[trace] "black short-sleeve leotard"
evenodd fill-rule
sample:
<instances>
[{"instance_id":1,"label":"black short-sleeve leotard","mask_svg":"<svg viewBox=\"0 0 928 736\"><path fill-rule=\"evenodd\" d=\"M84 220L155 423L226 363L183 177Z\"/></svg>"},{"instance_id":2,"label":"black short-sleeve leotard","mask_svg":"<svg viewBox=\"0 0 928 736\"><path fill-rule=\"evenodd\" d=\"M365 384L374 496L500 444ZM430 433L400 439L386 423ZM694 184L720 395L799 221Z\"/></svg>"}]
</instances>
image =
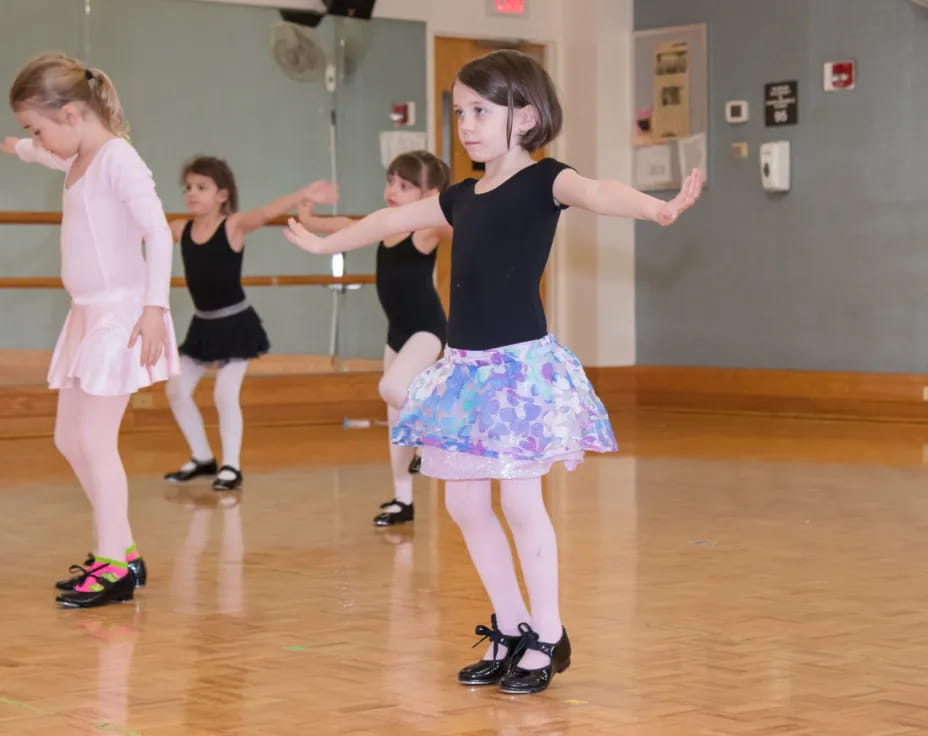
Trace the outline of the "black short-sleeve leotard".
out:
<instances>
[{"instance_id":1,"label":"black short-sleeve leotard","mask_svg":"<svg viewBox=\"0 0 928 736\"><path fill-rule=\"evenodd\" d=\"M468 179L454 185L438 196L446 220L453 226L450 305L448 321L448 346L459 349L484 350L539 339L547 335L547 325L540 294L540 282L551 248L562 206L554 200L553 181L568 165L547 157L519 171L494 189L484 193L475 193L476 179Z\"/></svg>"}]
</instances>

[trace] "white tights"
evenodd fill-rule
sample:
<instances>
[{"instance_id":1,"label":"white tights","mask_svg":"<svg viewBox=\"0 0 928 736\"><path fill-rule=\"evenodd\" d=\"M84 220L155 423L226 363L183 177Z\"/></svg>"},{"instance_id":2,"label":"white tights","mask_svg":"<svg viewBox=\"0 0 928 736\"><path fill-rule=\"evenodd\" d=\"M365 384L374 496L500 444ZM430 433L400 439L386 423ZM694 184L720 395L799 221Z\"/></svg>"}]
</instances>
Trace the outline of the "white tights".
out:
<instances>
[{"instance_id":1,"label":"white tights","mask_svg":"<svg viewBox=\"0 0 928 736\"><path fill-rule=\"evenodd\" d=\"M520 622L528 623L539 635L541 641L555 643L561 638L561 622L559 613L557 543L554 529L544 505L541 478L500 480L502 510L514 539L531 608L530 613L522 597L507 537L492 505L490 480L446 481L445 490L446 508L463 533L466 546L496 614L499 628L506 635L517 635ZM546 666L550 660L548 656L530 649L523 656L519 666L530 669ZM492 658L492 649L486 658Z\"/></svg>"},{"instance_id":2,"label":"white tights","mask_svg":"<svg viewBox=\"0 0 928 736\"><path fill-rule=\"evenodd\" d=\"M441 342L437 336L428 332L417 332L408 339L398 353L386 345L384 355L384 374L379 384L380 395L388 405L388 420L390 433L396 423L400 408L405 400L408 387L417 375L436 360L441 351ZM390 456L395 498L405 504L413 503L412 478L408 472L408 467L414 455L414 448L390 444Z\"/></svg>"},{"instance_id":3,"label":"white tights","mask_svg":"<svg viewBox=\"0 0 928 736\"><path fill-rule=\"evenodd\" d=\"M201 414L193 398L195 388L208 367L182 354L180 374L171 378L167 384L167 394L173 414L190 448L192 458L203 463L213 457L206 434ZM243 431L243 422L239 398L241 387L249 361L235 358L217 369L214 393L214 401L218 412L223 464L240 470L240 455Z\"/></svg>"}]
</instances>

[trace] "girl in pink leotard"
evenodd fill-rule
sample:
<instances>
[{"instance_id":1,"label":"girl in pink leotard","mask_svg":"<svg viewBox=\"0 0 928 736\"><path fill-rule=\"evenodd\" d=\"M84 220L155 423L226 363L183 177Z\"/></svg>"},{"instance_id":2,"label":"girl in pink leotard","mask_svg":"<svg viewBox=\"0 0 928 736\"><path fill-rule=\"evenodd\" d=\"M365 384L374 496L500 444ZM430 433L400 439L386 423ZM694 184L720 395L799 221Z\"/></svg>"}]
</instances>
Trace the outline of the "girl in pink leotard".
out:
<instances>
[{"instance_id":1,"label":"girl in pink leotard","mask_svg":"<svg viewBox=\"0 0 928 736\"><path fill-rule=\"evenodd\" d=\"M49 386L59 391L54 443L72 467L91 504L96 532L96 550L74 578L59 581L57 602L64 607L83 608L132 599L135 587L145 583L146 571L134 543L128 519L127 477L118 451L118 430L131 394L177 372L179 363L169 308L172 238L150 171L127 139L127 127L115 88L102 70L86 68L80 61L60 54L46 54L26 64L12 84L9 99L16 118L32 138L5 138L0 151L65 172L61 233L62 279L73 302L54 350L48 375Z\"/></svg>"}]
</instances>

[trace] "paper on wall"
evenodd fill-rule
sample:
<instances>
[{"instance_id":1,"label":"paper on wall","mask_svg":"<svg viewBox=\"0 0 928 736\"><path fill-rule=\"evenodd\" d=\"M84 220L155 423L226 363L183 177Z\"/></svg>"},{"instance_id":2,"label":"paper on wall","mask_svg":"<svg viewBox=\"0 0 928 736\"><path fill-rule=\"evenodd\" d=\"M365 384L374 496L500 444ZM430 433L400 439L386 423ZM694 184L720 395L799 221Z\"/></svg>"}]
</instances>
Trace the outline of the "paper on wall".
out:
<instances>
[{"instance_id":1,"label":"paper on wall","mask_svg":"<svg viewBox=\"0 0 928 736\"><path fill-rule=\"evenodd\" d=\"M379 137L381 158L383 168L388 168L390 163L399 155L410 151L426 149L427 141L426 133L422 131L405 131L393 130L381 132Z\"/></svg>"},{"instance_id":2,"label":"paper on wall","mask_svg":"<svg viewBox=\"0 0 928 736\"><path fill-rule=\"evenodd\" d=\"M674 177L671 170L672 151L670 143L661 145L640 147L635 150L635 185L642 189L649 189L664 188L674 181Z\"/></svg>"},{"instance_id":3,"label":"paper on wall","mask_svg":"<svg viewBox=\"0 0 928 736\"><path fill-rule=\"evenodd\" d=\"M706 137L704 132L678 140L677 145L681 180L686 178L694 168L698 168L702 173L705 181L707 179L706 156Z\"/></svg>"}]
</instances>

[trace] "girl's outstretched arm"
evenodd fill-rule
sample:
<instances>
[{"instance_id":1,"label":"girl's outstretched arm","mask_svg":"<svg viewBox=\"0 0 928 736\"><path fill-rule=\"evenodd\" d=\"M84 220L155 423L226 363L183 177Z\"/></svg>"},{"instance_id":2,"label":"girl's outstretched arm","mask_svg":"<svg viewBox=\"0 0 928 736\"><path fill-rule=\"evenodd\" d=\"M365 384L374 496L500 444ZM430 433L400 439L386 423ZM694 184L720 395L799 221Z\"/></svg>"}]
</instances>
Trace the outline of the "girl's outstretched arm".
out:
<instances>
[{"instance_id":1,"label":"girl's outstretched arm","mask_svg":"<svg viewBox=\"0 0 928 736\"><path fill-rule=\"evenodd\" d=\"M23 138L7 137L0 146L0 151L11 155L15 155L25 162L32 163L38 163L52 169L63 171L67 170L74 158L64 159L55 155L38 144L31 138Z\"/></svg>"},{"instance_id":2,"label":"girl's outstretched arm","mask_svg":"<svg viewBox=\"0 0 928 736\"><path fill-rule=\"evenodd\" d=\"M554 179L553 195L562 204L579 207L598 214L648 220L664 226L673 224L681 213L693 205L700 195L703 181L702 173L697 168L685 179L679 193L671 200L666 202L646 194L618 181L587 179L571 169L565 169Z\"/></svg>"},{"instance_id":3,"label":"girl's outstretched arm","mask_svg":"<svg viewBox=\"0 0 928 736\"><path fill-rule=\"evenodd\" d=\"M313 202L331 204L337 200L337 188L328 181L316 181L301 190L281 197L262 207L229 215L226 225L227 231L231 241L243 240L247 234L261 227L274 218L292 211L305 199Z\"/></svg>"},{"instance_id":4,"label":"girl's outstretched arm","mask_svg":"<svg viewBox=\"0 0 928 736\"><path fill-rule=\"evenodd\" d=\"M313 202L308 200L304 200L300 202L298 209L298 218L300 223L305 228L312 233L321 234L331 234L350 226L357 221L349 217L339 216L321 217L314 214L313 206Z\"/></svg>"},{"instance_id":5,"label":"girl's outstretched arm","mask_svg":"<svg viewBox=\"0 0 928 736\"><path fill-rule=\"evenodd\" d=\"M391 235L418 231L423 229L443 226L448 224L441 209L438 197L430 197L403 206L383 208L325 238L321 238L311 233L293 217L289 222L289 229L284 230L286 238L308 252L321 255L350 251L378 242Z\"/></svg>"}]
</instances>

